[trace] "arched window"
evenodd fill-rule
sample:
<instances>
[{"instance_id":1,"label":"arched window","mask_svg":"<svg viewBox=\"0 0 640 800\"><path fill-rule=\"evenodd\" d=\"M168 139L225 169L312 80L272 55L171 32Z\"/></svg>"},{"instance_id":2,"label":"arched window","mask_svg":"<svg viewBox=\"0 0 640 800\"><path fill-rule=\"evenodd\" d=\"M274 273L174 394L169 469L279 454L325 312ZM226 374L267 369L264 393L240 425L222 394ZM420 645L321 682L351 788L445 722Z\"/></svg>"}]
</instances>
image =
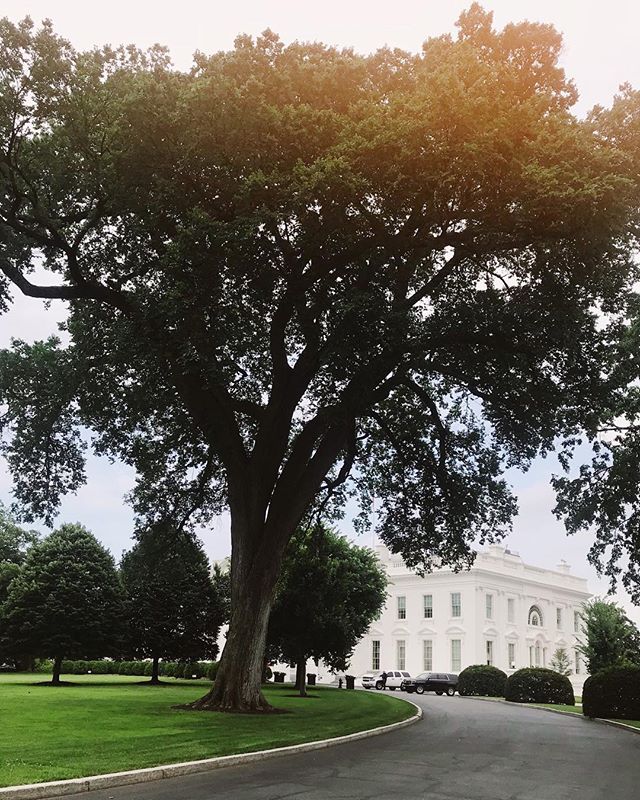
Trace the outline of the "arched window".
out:
<instances>
[{"instance_id":1,"label":"arched window","mask_svg":"<svg viewBox=\"0 0 640 800\"><path fill-rule=\"evenodd\" d=\"M529 609L528 620L528 624L535 627L541 627L543 623L542 620L542 615L540 609L534 605Z\"/></svg>"}]
</instances>

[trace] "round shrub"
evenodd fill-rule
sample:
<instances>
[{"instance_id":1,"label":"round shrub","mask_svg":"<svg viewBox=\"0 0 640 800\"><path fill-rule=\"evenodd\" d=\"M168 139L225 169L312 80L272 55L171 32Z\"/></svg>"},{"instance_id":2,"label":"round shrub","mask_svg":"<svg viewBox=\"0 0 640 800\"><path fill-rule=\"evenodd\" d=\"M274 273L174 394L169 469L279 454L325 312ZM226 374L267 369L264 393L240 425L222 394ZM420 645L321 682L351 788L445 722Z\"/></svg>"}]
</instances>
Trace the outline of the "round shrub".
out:
<instances>
[{"instance_id":1,"label":"round shrub","mask_svg":"<svg viewBox=\"0 0 640 800\"><path fill-rule=\"evenodd\" d=\"M507 676L503 671L493 666L485 665L474 665L466 668L459 674L457 690L460 695L465 696L476 696L503 697L504 693Z\"/></svg>"},{"instance_id":2,"label":"round shrub","mask_svg":"<svg viewBox=\"0 0 640 800\"><path fill-rule=\"evenodd\" d=\"M575 699L572 686L568 678L550 669L536 667L520 669L507 678L505 686L505 699L512 702L575 705Z\"/></svg>"},{"instance_id":3,"label":"round shrub","mask_svg":"<svg viewBox=\"0 0 640 800\"><path fill-rule=\"evenodd\" d=\"M582 694L583 712L584 716L614 719L627 719L640 720L640 667L629 666L627 667L610 667L597 672L585 681Z\"/></svg>"},{"instance_id":4,"label":"round shrub","mask_svg":"<svg viewBox=\"0 0 640 800\"><path fill-rule=\"evenodd\" d=\"M211 662L208 666L206 673L207 679L211 681L215 681L219 667L219 662Z\"/></svg>"},{"instance_id":5,"label":"round shrub","mask_svg":"<svg viewBox=\"0 0 640 800\"><path fill-rule=\"evenodd\" d=\"M75 662L70 660L63 660L61 666L61 671L60 669L61 674L73 674Z\"/></svg>"},{"instance_id":6,"label":"round shrub","mask_svg":"<svg viewBox=\"0 0 640 800\"><path fill-rule=\"evenodd\" d=\"M109 674L113 668L113 662L102 660L94 660L88 662L88 668L92 674Z\"/></svg>"},{"instance_id":7,"label":"round shrub","mask_svg":"<svg viewBox=\"0 0 640 800\"><path fill-rule=\"evenodd\" d=\"M84 660L79 660L72 662L73 666L71 672L76 675L83 674L87 674L90 668L88 662Z\"/></svg>"}]
</instances>

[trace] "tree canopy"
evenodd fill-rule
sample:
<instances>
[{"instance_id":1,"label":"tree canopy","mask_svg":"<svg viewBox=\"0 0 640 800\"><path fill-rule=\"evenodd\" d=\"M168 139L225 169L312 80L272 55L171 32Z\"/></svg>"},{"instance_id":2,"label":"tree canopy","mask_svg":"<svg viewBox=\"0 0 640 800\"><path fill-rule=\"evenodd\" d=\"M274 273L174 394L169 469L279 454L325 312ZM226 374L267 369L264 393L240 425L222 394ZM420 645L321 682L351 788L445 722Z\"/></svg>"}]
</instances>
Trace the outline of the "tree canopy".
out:
<instances>
[{"instance_id":1,"label":"tree canopy","mask_svg":"<svg viewBox=\"0 0 640 800\"><path fill-rule=\"evenodd\" d=\"M346 539L322 524L298 530L287 548L275 601L271 612L267 637L267 651L270 657L298 665L298 689L304 695L306 662L310 658L323 661L330 668L341 671L346 669L353 649L373 621L379 617L386 599L387 578L374 553L367 549L350 544Z\"/></svg>"},{"instance_id":2,"label":"tree canopy","mask_svg":"<svg viewBox=\"0 0 640 800\"><path fill-rule=\"evenodd\" d=\"M158 662L159 658L183 661L196 661L202 658L215 658L218 650L216 641L220 626L226 619L228 612L225 601L215 592L211 579L209 563L202 546L191 533L166 526L157 525L140 534L133 548L123 556L120 569L125 596L125 618L129 631L128 637L129 647L136 656L153 658L152 682L158 682Z\"/></svg>"},{"instance_id":3,"label":"tree canopy","mask_svg":"<svg viewBox=\"0 0 640 800\"><path fill-rule=\"evenodd\" d=\"M612 602L597 598L584 604L582 613L581 640L577 648L584 658L588 673L593 674L605 668L635 665L640 666L640 633L634 623L627 617L622 608Z\"/></svg>"},{"instance_id":4,"label":"tree canopy","mask_svg":"<svg viewBox=\"0 0 640 800\"><path fill-rule=\"evenodd\" d=\"M68 342L18 343L0 358L0 394L6 406L4 451L14 475L14 490L28 514L51 517L62 493L82 483L86 425L95 450L134 465L138 478L131 500L144 525L168 518L178 528L228 507L232 525L232 619L213 704L218 707L264 708L258 692L269 607L286 545L304 515L337 513L350 492L359 497L365 526L373 495L379 499L378 534L411 567L470 563L474 544L497 539L508 530L517 507L503 475L590 425L611 391L611 357L625 320L627 300L639 270L631 255L638 219L638 177L631 133L638 99L626 90L612 107L579 121L570 111L578 92L557 63L562 38L551 26L525 22L495 30L491 15L474 3L458 22L458 35L429 39L419 55L385 48L367 57L315 43L285 45L269 30L256 39L240 35L231 51L196 56L191 72L176 71L163 48L76 51L47 25L0 23L0 268L6 291L12 285L28 296L69 301Z\"/></svg>"},{"instance_id":5,"label":"tree canopy","mask_svg":"<svg viewBox=\"0 0 640 800\"><path fill-rule=\"evenodd\" d=\"M117 653L121 644L122 626L122 592L112 556L99 544L93 535L79 524L65 524L30 549L19 572L10 584L7 598L0 608L2 643L8 652L39 657L50 657L54 659L53 682L58 684L62 658L99 658Z\"/></svg>"},{"instance_id":6,"label":"tree canopy","mask_svg":"<svg viewBox=\"0 0 640 800\"><path fill-rule=\"evenodd\" d=\"M6 562L18 565L24 561L28 547L35 543L38 538L38 534L34 531L27 530L18 525L6 508L0 502L0 564Z\"/></svg>"}]
</instances>

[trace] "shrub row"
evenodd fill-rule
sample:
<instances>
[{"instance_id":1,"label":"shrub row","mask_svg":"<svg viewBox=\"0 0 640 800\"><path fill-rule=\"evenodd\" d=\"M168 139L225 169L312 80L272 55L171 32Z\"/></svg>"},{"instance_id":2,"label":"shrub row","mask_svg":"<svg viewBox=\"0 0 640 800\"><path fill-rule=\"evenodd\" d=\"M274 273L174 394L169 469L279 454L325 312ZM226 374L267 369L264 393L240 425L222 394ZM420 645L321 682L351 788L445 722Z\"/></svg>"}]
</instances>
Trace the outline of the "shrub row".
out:
<instances>
[{"instance_id":1,"label":"shrub row","mask_svg":"<svg viewBox=\"0 0 640 800\"><path fill-rule=\"evenodd\" d=\"M61 672L65 674L114 674L134 676L152 676L152 661L137 661L81 660L71 661L67 660L62 662ZM160 661L158 673L162 676L180 678L207 678L214 681L218 667L218 662L164 662Z\"/></svg>"},{"instance_id":2,"label":"shrub row","mask_svg":"<svg viewBox=\"0 0 640 800\"><path fill-rule=\"evenodd\" d=\"M640 720L640 667L634 666L627 667L613 667L601 670L588 678L585 682L582 696L583 710L584 716L614 719L625 719Z\"/></svg>"},{"instance_id":3,"label":"shrub row","mask_svg":"<svg viewBox=\"0 0 640 800\"><path fill-rule=\"evenodd\" d=\"M459 675L457 688L460 695L469 696L503 697L512 702L575 705L575 699L572 686L568 678L555 671L544 668L527 668L516 671L508 677L503 671L489 665L473 665L463 670Z\"/></svg>"}]
</instances>

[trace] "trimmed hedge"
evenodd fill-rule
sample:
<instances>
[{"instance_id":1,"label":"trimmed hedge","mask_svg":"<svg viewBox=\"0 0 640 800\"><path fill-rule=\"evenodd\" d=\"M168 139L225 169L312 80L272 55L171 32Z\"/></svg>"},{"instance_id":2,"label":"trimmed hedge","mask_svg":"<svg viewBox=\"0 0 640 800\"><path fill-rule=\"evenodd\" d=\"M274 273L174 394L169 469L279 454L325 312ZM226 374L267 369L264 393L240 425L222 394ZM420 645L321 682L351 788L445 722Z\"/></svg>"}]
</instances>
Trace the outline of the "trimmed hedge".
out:
<instances>
[{"instance_id":1,"label":"trimmed hedge","mask_svg":"<svg viewBox=\"0 0 640 800\"><path fill-rule=\"evenodd\" d=\"M62 662L61 673L66 674L116 674L130 676L150 677L152 673L152 661L114 661L102 660L90 661L80 660L76 661L66 660ZM159 676L191 679L195 675L199 678L208 678L214 681L218 668L219 662L180 662L160 661L159 666Z\"/></svg>"},{"instance_id":2,"label":"trimmed hedge","mask_svg":"<svg viewBox=\"0 0 640 800\"><path fill-rule=\"evenodd\" d=\"M512 702L525 703L538 703L568 705L575 705L575 698L572 686L568 678L550 669L537 667L520 669L507 678L505 689L505 699Z\"/></svg>"},{"instance_id":3,"label":"trimmed hedge","mask_svg":"<svg viewBox=\"0 0 640 800\"><path fill-rule=\"evenodd\" d=\"M604 669L587 678L584 684L582 698L584 716L594 718L623 719L640 720L640 667L629 666L627 667L612 667Z\"/></svg>"},{"instance_id":4,"label":"trimmed hedge","mask_svg":"<svg viewBox=\"0 0 640 800\"><path fill-rule=\"evenodd\" d=\"M459 674L458 679L457 691L462 696L477 696L500 697L504 697L505 686L507 679L506 673L496 667L487 665L473 665L466 668Z\"/></svg>"}]
</instances>

